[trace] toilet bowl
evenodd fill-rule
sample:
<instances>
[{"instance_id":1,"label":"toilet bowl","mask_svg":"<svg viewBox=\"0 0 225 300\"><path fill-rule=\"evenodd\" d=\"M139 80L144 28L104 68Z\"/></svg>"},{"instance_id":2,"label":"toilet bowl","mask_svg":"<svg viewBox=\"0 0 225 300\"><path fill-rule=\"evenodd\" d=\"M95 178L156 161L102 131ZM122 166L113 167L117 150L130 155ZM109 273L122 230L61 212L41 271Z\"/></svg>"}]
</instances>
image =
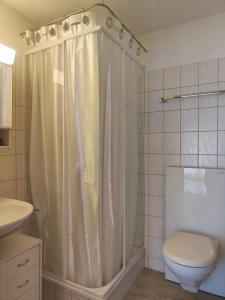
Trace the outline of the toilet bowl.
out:
<instances>
[{"instance_id":1,"label":"toilet bowl","mask_svg":"<svg viewBox=\"0 0 225 300\"><path fill-rule=\"evenodd\" d=\"M218 242L207 236L186 232L181 231L177 231L167 240L165 242L163 246L163 254L165 262L168 268L175 276L181 285L183 289L195 293L197 292L201 283L209 276L216 266L218 247Z\"/></svg>"}]
</instances>

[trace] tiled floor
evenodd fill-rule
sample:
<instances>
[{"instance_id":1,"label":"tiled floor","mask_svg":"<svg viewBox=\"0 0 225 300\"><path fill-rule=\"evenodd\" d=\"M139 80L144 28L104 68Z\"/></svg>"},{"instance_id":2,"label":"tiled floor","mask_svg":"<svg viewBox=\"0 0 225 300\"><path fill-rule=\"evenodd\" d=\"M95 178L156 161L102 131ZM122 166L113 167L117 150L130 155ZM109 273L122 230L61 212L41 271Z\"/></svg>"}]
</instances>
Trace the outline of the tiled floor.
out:
<instances>
[{"instance_id":1,"label":"tiled floor","mask_svg":"<svg viewBox=\"0 0 225 300\"><path fill-rule=\"evenodd\" d=\"M123 300L218 300L225 299L220 297L200 292L198 294L194 294L184 291L179 285L165 280L163 273L145 269L141 275L137 279L129 290L127 294Z\"/></svg>"}]
</instances>

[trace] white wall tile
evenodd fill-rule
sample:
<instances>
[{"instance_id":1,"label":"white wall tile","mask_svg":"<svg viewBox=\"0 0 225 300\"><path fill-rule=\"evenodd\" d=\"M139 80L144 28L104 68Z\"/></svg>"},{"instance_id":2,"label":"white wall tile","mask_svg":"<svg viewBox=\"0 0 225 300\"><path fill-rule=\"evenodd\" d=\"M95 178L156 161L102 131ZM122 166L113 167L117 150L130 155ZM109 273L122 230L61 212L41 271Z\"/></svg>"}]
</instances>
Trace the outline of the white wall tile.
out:
<instances>
[{"instance_id":1,"label":"white wall tile","mask_svg":"<svg viewBox=\"0 0 225 300\"><path fill-rule=\"evenodd\" d=\"M181 108L184 109L198 108L198 96L194 97L182 98L181 100ZM181 95L189 95L198 93L198 86L191 86L189 87L182 87L181 90Z\"/></svg>"},{"instance_id":2,"label":"white wall tile","mask_svg":"<svg viewBox=\"0 0 225 300\"><path fill-rule=\"evenodd\" d=\"M156 271L163 272L164 266L163 264L163 260L155 259L156 258L149 257L149 263L148 261L149 268L150 268Z\"/></svg>"},{"instance_id":3,"label":"white wall tile","mask_svg":"<svg viewBox=\"0 0 225 300\"><path fill-rule=\"evenodd\" d=\"M204 61L199 63L199 83L201 84L210 83L218 81L218 59L214 59L212 60Z\"/></svg>"},{"instance_id":4,"label":"white wall tile","mask_svg":"<svg viewBox=\"0 0 225 300\"><path fill-rule=\"evenodd\" d=\"M174 67L169 67L164 69L164 89L175 88L180 86L180 66L176 66Z\"/></svg>"},{"instance_id":5,"label":"white wall tile","mask_svg":"<svg viewBox=\"0 0 225 300\"><path fill-rule=\"evenodd\" d=\"M149 175L149 195L163 196L163 176L159 175Z\"/></svg>"},{"instance_id":6,"label":"white wall tile","mask_svg":"<svg viewBox=\"0 0 225 300\"><path fill-rule=\"evenodd\" d=\"M181 154L198 154L198 132L186 132L181 134Z\"/></svg>"},{"instance_id":7,"label":"white wall tile","mask_svg":"<svg viewBox=\"0 0 225 300\"><path fill-rule=\"evenodd\" d=\"M149 79L149 89L150 91L157 90L162 90L163 88L163 71L161 68L160 70L156 70L150 71L148 75Z\"/></svg>"},{"instance_id":8,"label":"white wall tile","mask_svg":"<svg viewBox=\"0 0 225 300\"><path fill-rule=\"evenodd\" d=\"M153 91L149 92L149 105L148 103L149 112L163 111L163 105L164 104L160 103L160 99L163 95L163 91L162 90L160 91Z\"/></svg>"},{"instance_id":9,"label":"white wall tile","mask_svg":"<svg viewBox=\"0 0 225 300\"><path fill-rule=\"evenodd\" d=\"M181 86L188 86L197 85L198 83L198 64L196 63L192 63L190 64L186 64L181 66Z\"/></svg>"},{"instance_id":10,"label":"white wall tile","mask_svg":"<svg viewBox=\"0 0 225 300\"><path fill-rule=\"evenodd\" d=\"M219 131L218 134L218 154L223 155L225 155L225 131Z\"/></svg>"},{"instance_id":11,"label":"white wall tile","mask_svg":"<svg viewBox=\"0 0 225 300\"><path fill-rule=\"evenodd\" d=\"M164 116L164 132L180 132L180 110L175 110L177 111L165 111Z\"/></svg>"},{"instance_id":12,"label":"white wall tile","mask_svg":"<svg viewBox=\"0 0 225 300\"><path fill-rule=\"evenodd\" d=\"M225 130L225 107L219 107L218 112L218 129L221 130Z\"/></svg>"},{"instance_id":13,"label":"white wall tile","mask_svg":"<svg viewBox=\"0 0 225 300\"><path fill-rule=\"evenodd\" d=\"M199 131L210 131L217 130L217 107L212 107L214 108L203 108L199 109Z\"/></svg>"},{"instance_id":14,"label":"white wall tile","mask_svg":"<svg viewBox=\"0 0 225 300\"><path fill-rule=\"evenodd\" d=\"M164 158L164 172L165 174L165 170L167 166L180 166L180 155L176 155L166 154Z\"/></svg>"},{"instance_id":15,"label":"white wall tile","mask_svg":"<svg viewBox=\"0 0 225 300\"><path fill-rule=\"evenodd\" d=\"M161 259L162 261L163 257L162 251L163 245L163 240L158 238L150 237L149 240L149 253L152 258Z\"/></svg>"},{"instance_id":16,"label":"white wall tile","mask_svg":"<svg viewBox=\"0 0 225 300\"><path fill-rule=\"evenodd\" d=\"M149 235L150 237L163 238L163 219L161 218L149 216Z\"/></svg>"},{"instance_id":17,"label":"white wall tile","mask_svg":"<svg viewBox=\"0 0 225 300\"><path fill-rule=\"evenodd\" d=\"M159 153L159 154L163 153L163 133L157 133L153 134L150 134L149 137L149 153Z\"/></svg>"},{"instance_id":18,"label":"white wall tile","mask_svg":"<svg viewBox=\"0 0 225 300\"><path fill-rule=\"evenodd\" d=\"M0 156L0 181L7 181L14 180L16 177L16 160L15 156Z\"/></svg>"},{"instance_id":19,"label":"white wall tile","mask_svg":"<svg viewBox=\"0 0 225 300\"><path fill-rule=\"evenodd\" d=\"M186 110L181 110L181 130L182 132L187 131L198 131L198 110L196 109L190 109Z\"/></svg>"},{"instance_id":20,"label":"white wall tile","mask_svg":"<svg viewBox=\"0 0 225 300\"><path fill-rule=\"evenodd\" d=\"M223 57L224 58L219 58L219 81L225 81L225 58Z\"/></svg>"},{"instance_id":21,"label":"white wall tile","mask_svg":"<svg viewBox=\"0 0 225 300\"><path fill-rule=\"evenodd\" d=\"M199 167L213 168L217 168L217 156L215 155L199 155Z\"/></svg>"},{"instance_id":22,"label":"white wall tile","mask_svg":"<svg viewBox=\"0 0 225 300\"><path fill-rule=\"evenodd\" d=\"M149 157L149 174L163 175L163 155L161 154L150 154Z\"/></svg>"},{"instance_id":23,"label":"white wall tile","mask_svg":"<svg viewBox=\"0 0 225 300\"><path fill-rule=\"evenodd\" d=\"M176 110L180 109L181 102L180 98L176 99L167 101L169 102L164 103L164 108L165 112L167 110ZM172 96L179 96L180 94L180 88L175 88L177 89L170 89L164 90L164 95L165 97Z\"/></svg>"},{"instance_id":24,"label":"white wall tile","mask_svg":"<svg viewBox=\"0 0 225 300\"><path fill-rule=\"evenodd\" d=\"M163 132L163 112L156 112L152 113L149 113L149 132L152 133Z\"/></svg>"},{"instance_id":25,"label":"white wall tile","mask_svg":"<svg viewBox=\"0 0 225 300\"><path fill-rule=\"evenodd\" d=\"M186 167L197 167L198 165L198 155L181 155L181 166Z\"/></svg>"},{"instance_id":26,"label":"white wall tile","mask_svg":"<svg viewBox=\"0 0 225 300\"><path fill-rule=\"evenodd\" d=\"M219 155L218 158L218 168L225 168L225 155Z\"/></svg>"},{"instance_id":27,"label":"white wall tile","mask_svg":"<svg viewBox=\"0 0 225 300\"><path fill-rule=\"evenodd\" d=\"M166 133L165 136L164 150L166 154L179 154L180 152L180 134L178 133Z\"/></svg>"},{"instance_id":28,"label":"white wall tile","mask_svg":"<svg viewBox=\"0 0 225 300\"><path fill-rule=\"evenodd\" d=\"M225 106L225 93L222 93L218 95L218 105L221 106ZM225 82L219 82L219 84L218 89L221 90L225 90Z\"/></svg>"},{"instance_id":29,"label":"white wall tile","mask_svg":"<svg viewBox=\"0 0 225 300\"><path fill-rule=\"evenodd\" d=\"M163 218L163 212L164 204L163 197L156 196L150 195L149 198L149 205L148 210L149 208L148 215L157 217L162 218Z\"/></svg>"},{"instance_id":30,"label":"white wall tile","mask_svg":"<svg viewBox=\"0 0 225 300\"><path fill-rule=\"evenodd\" d=\"M200 132L199 135L199 154L208 154L212 155L213 154L217 154L217 132Z\"/></svg>"},{"instance_id":31,"label":"white wall tile","mask_svg":"<svg viewBox=\"0 0 225 300\"><path fill-rule=\"evenodd\" d=\"M216 95L206 95L202 96L199 96L199 107L212 107L217 106L217 100L218 96ZM213 83L209 84L199 85L199 93L210 92L219 90L218 89L218 84L216 83Z\"/></svg>"}]
</instances>

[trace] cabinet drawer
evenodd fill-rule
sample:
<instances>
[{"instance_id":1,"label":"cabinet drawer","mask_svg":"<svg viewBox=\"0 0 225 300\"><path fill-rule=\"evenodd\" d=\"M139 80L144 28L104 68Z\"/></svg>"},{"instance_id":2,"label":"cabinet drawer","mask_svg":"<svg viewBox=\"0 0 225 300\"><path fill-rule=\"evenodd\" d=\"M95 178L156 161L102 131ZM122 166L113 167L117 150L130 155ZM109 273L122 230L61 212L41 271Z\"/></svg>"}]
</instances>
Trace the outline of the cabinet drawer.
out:
<instances>
[{"instance_id":1,"label":"cabinet drawer","mask_svg":"<svg viewBox=\"0 0 225 300\"><path fill-rule=\"evenodd\" d=\"M39 276L40 276L39 269L39 265L37 265L32 268L18 277L14 280L7 284L5 288L5 299L9 300L13 300L21 296L33 287L38 284L40 279Z\"/></svg>"},{"instance_id":2,"label":"cabinet drawer","mask_svg":"<svg viewBox=\"0 0 225 300\"><path fill-rule=\"evenodd\" d=\"M4 280L5 284L14 279L31 268L33 266L39 263L39 247L37 246L13 258L8 260L4 265Z\"/></svg>"},{"instance_id":3,"label":"cabinet drawer","mask_svg":"<svg viewBox=\"0 0 225 300\"><path fill-rule=\"evenodd\" d=\"M20 297L15 300L40 300L40 288L39 284L37 285L36 286L32 288Z\"/></svg>"}]
</instances>

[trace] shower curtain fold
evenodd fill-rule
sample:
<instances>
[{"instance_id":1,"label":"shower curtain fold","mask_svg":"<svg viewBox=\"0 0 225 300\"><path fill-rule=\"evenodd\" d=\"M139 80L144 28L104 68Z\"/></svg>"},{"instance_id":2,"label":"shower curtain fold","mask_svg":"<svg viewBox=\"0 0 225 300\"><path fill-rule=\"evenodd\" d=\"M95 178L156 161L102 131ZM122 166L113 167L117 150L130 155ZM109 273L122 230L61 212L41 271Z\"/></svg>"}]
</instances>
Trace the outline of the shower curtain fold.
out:
<instances>
[{"instance_id":1,"label":"shower curtain fold","mask_svg":"<svg viewBox=\"0 0 225 300\"><path fill-rule=\"evenodd\" d=\"M83 35L66 41L59 45L28 55L26 62L27 80L30 86L30 96L32 100L32 113L30 155L30 170L32 199L35 207L40 210L37 217L40 236L43 240L43 260L44 268L61 276L66 279L91 288L100 287L112 280L119 272L131 255L134 241L137 198L137 127L136 123L137 103L137 65L125 54L124 50L101 31Z\"/></svg>"}]
</instances>

